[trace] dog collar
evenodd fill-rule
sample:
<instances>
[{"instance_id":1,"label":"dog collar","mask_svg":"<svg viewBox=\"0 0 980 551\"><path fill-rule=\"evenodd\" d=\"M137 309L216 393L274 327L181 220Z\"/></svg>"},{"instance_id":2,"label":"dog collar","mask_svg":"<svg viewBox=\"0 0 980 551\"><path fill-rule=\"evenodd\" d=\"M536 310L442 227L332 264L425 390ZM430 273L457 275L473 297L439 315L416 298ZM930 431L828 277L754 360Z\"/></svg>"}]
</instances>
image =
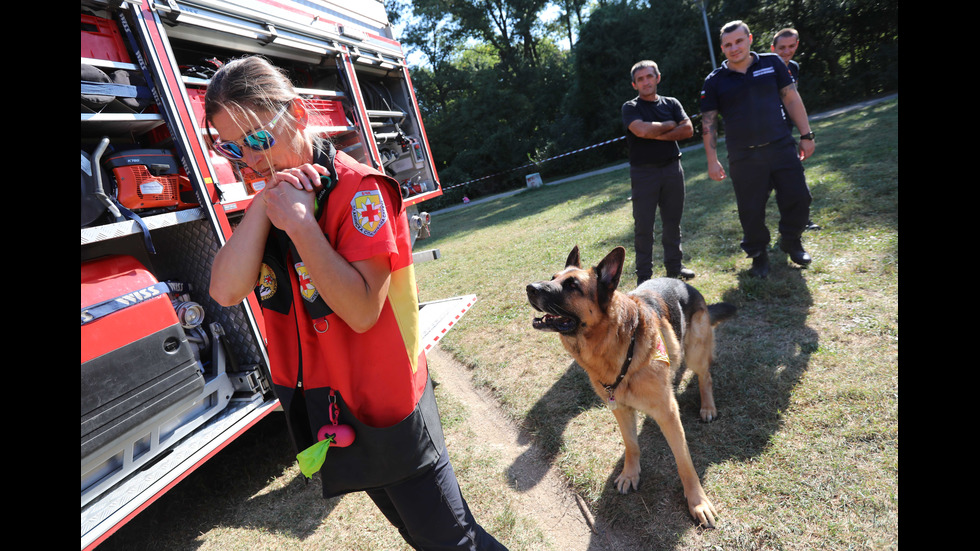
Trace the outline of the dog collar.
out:
<instances>
[{"instance_id":1,"label":"dog collar","mask_svg":"<svg viewBox=\"0 0 980 551\"><path fill-rule=\"evenodd\" d=\"M614 392L623 379L624 379L633 358L635 342L635 332L631 337L631 341L620 374L614 383L610 385L604 385L609 395L608 403L611 408L615 408L616 404L615 403Z\"/></svg>"}]
</instances>

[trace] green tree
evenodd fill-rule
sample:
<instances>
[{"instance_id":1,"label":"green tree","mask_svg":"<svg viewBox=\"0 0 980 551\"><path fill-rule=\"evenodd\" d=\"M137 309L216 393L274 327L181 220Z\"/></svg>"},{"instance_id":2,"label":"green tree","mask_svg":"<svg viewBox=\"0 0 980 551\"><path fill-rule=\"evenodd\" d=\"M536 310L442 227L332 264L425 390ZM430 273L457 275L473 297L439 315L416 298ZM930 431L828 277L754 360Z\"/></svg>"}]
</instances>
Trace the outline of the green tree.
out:
<instances>
[{"instance_id":1,"label":"green tree","mask_svg":"<svg viewBox=\"0 0 980 551\"><path fill-rule=\"evenodd\" d=\"M810 112L897 89L898 6L891 0L410 0L385 0L390 13L407 25L400 39L407 47L425 55L425 65L411 68L430 143L444 184L458 183L501 172L466 190L471 197L523 184L523 173L510 170L544 158L624 136L620 113L622 103L636 95L630 84L629 68L640 59L654 59L664 76L658 91L678 98L699 128L699 93L705 77L713 70L708 38L718 63L723 61L717 33L723 24L736 19L747 21L753 33L755 51L768 53L773 33L784 27L794 27L801 33L801 47L796 58L801 65L800 91ZM534 168L545 175L581 169L625 158L625 144L621 141ZM548 5L558 7L559 19L548 26L539 19ZM556 44L566 38L572 51L561 51Z\"/></svg>"}]
</instances>

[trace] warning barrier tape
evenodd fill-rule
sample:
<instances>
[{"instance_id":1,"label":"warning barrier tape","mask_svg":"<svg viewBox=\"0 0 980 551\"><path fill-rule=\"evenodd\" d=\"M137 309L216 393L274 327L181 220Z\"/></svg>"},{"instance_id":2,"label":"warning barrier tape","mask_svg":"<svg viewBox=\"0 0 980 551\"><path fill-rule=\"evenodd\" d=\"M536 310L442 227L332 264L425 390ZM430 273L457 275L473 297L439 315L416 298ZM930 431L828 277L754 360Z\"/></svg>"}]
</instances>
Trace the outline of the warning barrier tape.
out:
<instances>
[{"instance_id":1,"label":"warning barrier tape","mask_svg":"<svg viewBox=\"0 0 980 551\"><path fill-rule=\"evenodd\" d=\"M443 187L443 191L467 185L511 172L538 165L550 161L599 147L625 139L625 135L620 137L608 140L582 148L545 159L533 162L514 168L502 171L479 178L458 184Z\"/></svg>"},{"instance_id":2,"label":"warning barrier tape","mask_svg":"<svg viewBox=\"0 0 980 551\"><path fill-rule=\"evenodd\" d=\"M612 139L578 149L539 161L533 162L514 168L502 171L462 183L449 186L443 186L443 191L467 185L511 172L538 165L550 161L589 150L622 140L626 138L626 135ZM701 113L697 113L689 118L693 121L700 117Z\"/></svg>"}]
</instances>

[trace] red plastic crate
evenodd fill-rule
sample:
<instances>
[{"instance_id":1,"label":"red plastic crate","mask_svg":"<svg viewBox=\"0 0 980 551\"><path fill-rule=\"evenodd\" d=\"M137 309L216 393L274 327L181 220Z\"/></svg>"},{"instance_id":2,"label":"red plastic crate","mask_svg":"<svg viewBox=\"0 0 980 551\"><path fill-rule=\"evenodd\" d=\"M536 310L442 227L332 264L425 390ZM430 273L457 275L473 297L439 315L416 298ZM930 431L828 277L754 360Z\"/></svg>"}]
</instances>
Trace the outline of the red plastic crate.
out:
<instances>
[{"instance_id":1,"label":"red plastic crate","mask_svg":"<svg viewBox=\"0 0 980 551\"><path fill-rule=\"evenodd\" d=\"M333 100L313 99L304 100L309 112L309 126L342 127L347 126L346 116L344 114L341 102Z\"/></svg>"},{"instance_id":2,"label":"red plastic crate","mask_svg":"<svg viewBox=\"0 0 980 551\"><path fill-rule=\"evenodd\" d=\"M124 40L115 21L91 15L81 14L81 57L127 63L131 62Z\"/></svg>"},{"instance_id":3,"label":"red plastic crate","mask_svg":"<svg viewBox=\"0 0 980 551\"><path fill-rule=\"evenodd\" d=\"M194 117L201 129L205 128L204 122L205 112L204 101L205 99L206 89L200 88L190 88L189 86L186 90L194 115Z\"/></svg>"}]
</instances>

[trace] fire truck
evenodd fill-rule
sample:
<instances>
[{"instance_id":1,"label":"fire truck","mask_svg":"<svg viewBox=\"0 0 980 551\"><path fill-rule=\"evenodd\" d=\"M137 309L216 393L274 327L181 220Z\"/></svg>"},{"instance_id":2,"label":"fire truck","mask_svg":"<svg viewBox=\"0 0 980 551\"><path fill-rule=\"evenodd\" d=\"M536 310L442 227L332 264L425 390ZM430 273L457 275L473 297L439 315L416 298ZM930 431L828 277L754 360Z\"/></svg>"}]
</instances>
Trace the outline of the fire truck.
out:
<instances>
[{"instance_id":1,"label":"fire truck","mask_svg":"<svg viewBox=\"0 0 980 551\"><path fill-rule=\"evenodd\" d=\"M285 70L311 109L310 124L330 138L337 148L398 180L415 238L427 237L430 217L419 206L442 192L426 137L403 49L395 38L381 0L81 0L81 548L94 548L207 460L279 406L271 388L262 313L254 295L236 307L222 308L207 295L213 256L226 241L265 181L246 167L212 153L204 137L203 98L212 73L230 58L260 54ZM422 302L420 309L423 349L430 349L474 303L475 295ZM415 262L438 259L438 250L420 250L413 238Z\"/></svg>"}]
</instances>

